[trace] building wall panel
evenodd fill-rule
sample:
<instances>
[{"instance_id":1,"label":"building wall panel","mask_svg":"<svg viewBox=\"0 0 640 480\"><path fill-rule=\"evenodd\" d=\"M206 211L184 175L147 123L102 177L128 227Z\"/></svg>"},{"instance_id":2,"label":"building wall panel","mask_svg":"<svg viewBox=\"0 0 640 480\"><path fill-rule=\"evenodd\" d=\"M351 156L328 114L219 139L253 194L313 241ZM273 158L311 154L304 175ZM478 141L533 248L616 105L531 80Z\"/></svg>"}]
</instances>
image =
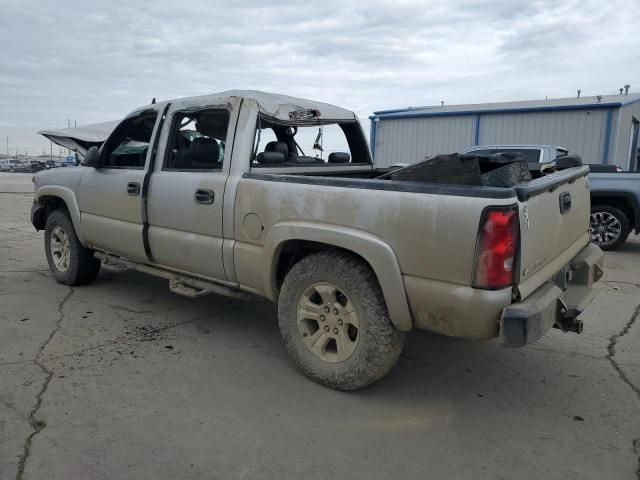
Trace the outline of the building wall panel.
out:
<instances>
[{"instance_id":1,"label":"building wall panel","mask_svg":"<svg viewBox=\"0 0 640 480\"><path fill-rule=\"evenodd\" d=\"M445 117L428 117L424 118L379 120L376 127L375 162L377 166L386 166L396 163L415 163L422 160L427 156L443 153L451 153L473 143L475 116L447 116Z\"/></svg>"},{"instance_id":2,"label":"building wall panel","mask_svg":"<svg viewBox=\"0 0 640 480\"><path fill-rule=\"evenodd\" d=\"M580 155L586 163L601 163L603 156L607 116L607 110L565 110L548 112L524 113L486 114L481 115L479 144L550 144L562 146L568 148L570 152Z\"/></svg>"}]
</instances>

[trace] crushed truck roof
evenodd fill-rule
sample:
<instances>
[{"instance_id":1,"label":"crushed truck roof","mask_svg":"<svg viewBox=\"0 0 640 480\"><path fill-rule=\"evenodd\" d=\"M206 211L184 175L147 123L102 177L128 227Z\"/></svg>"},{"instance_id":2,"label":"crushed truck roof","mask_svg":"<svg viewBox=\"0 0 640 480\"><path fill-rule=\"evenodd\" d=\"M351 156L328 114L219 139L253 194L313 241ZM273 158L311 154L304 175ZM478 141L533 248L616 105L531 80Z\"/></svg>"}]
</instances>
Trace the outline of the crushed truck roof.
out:
<instances>
[{"instance_id":1,"label":"crushed truck roof","mask_svg":"<svg viewBox=\"0 0 640 480\"><path fill-rule=\"evenodd\" d=\"M254 90L231 90L225 92L158 102L157 106L182 103L201 106L232 105L238 99L254 102L262 114L268 117L285 122L305 123L304 114L313 110L315 116L311 121L353 121L358 119L352 111L326 103L283 95ZM43 130L38 132L58 145L78 151L83 155L90 146L104 142L120 121L110 121L72 128L54 129ZM139 112L149 107L148 105L133 110Z\"/></svg>"}]
</instances>

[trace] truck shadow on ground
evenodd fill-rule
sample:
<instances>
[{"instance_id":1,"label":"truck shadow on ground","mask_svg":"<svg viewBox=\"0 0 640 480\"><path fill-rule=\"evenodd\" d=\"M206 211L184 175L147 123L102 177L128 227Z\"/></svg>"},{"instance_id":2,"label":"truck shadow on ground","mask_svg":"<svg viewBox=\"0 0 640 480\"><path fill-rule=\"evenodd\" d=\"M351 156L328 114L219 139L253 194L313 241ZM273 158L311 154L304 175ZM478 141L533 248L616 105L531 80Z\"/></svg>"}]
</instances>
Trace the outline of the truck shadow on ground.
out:
<instances>
[{"instance_id":1,"label":"truck shadow on ground","mask_svg":"<svg viewBox=\"0 0 640 480\"><path fill-rule=\"evenodd\" d=\"M571 382L579 383L589 372L582 359L563 358L560 366L557 358L542 349L523 348L514 350L503 348L498 340L480 342L452 338L427 332L415 331L408 335L404 351L397 365L388 375L372 386L350 394L359 397L375 397L375 403L390 404L410 401L423 402L426 397L434 397L446 403L457 399L463 401L483 401L487 398L499 398L516 406L519 402L529 402L539 387L544 389L547 397L545 404L562 404L568 401L563 388L549 389L547 383L565 384ZM191 299L168 293L166 281L134 272L106 272L101 274L93 289L102 289L112 301L122 301L126 308L144 308L152 312L179 312L179 319L197 319L180 325L173 332L187 343L205 332L215 332L215 338L211 338L213 349L216 342L223 342L254 362L277 358L270 366L282 370L273 375L283 382L307 382L289 360L279 333L276 306L270 302L248 302L215 295ZM331 398L342 393L314 386L315 394ZM169 314L164 321L170 324L175 319Z\"/></svg>"}]
</instances>

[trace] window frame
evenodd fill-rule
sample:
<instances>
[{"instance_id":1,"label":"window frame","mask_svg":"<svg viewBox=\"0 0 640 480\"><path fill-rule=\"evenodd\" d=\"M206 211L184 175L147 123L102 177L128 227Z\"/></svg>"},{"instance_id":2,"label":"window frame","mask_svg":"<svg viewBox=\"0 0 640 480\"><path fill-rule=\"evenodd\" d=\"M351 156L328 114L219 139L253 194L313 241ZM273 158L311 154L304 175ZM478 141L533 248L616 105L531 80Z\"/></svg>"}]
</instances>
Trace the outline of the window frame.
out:
<instances>
[{"instance_id":1,"label":"window frame","mask_svg":"<svg viewBox=\"0 0 640 480\"><path fill-rule=\"evenodd\" d=\"M201 107L194 109L183 109L177 110L171 113L171 121L160 171L167 172L223 172L226 164L228 138L229 134L229 128L231 124L231 110L222 106L216 107L209 106L207 107ZM176 118L180 115L192 114L204 111L222 111L226 112L228 116L224 151L222 161L219 168L199 168L195 169L175 168L166 167L169 156L171 153L174 136L177 130L178 123Z\"/></svg>"},{"instance_id":2,"label":"window frame","mask_svg":"<svg viewBox=\"0 0 640 480\"><path fill-rule=\"evenodd\" d=\"M158 120L161 116L157 110L153 109L148 109L136 113L127 117L121 121L100 148L100 169L119 170L135 170L139 171L147 169L150 151L151 153L154 137L154 132L156 129ZM125 123L129 122L135 119L152 113L155 115L154 126L151 133L144 163L142 166L121 166L107 165L105 162L107 155L105 150L112 138L118 134L124 127Z\"/></svg>"},{"instance_id":3,"label":"window frame","mask_svg":"<svg viewBox=\"0 0 640 480\"><path fill-rule=\"evenodd\" d=\"M256 119L256 124L252 144L251 154L249 160L249 169L283 169L288 168L292 169L307 168L330 168L347 167L360 168L369 166L373 166L373 160L360 123L358 120L327 120L305 123L294 123L276 120L259 113ZM255 161L258 153L256 146L258 130L272 128L271 125L306 128L311 127L317 127L325 125L336 125L342 130L349 149L349 154L353 160L352 146L349 142L349 137L344 128L345 126L354 125L360 130L360 134L363 140L363 148L367 154L368 161L362 162L330 163L328 161L315 163L297 163L285 162L281 164L260 164ZM263 128L260 127L262 121L268 124Z\"/></svg>"}]
</instances>

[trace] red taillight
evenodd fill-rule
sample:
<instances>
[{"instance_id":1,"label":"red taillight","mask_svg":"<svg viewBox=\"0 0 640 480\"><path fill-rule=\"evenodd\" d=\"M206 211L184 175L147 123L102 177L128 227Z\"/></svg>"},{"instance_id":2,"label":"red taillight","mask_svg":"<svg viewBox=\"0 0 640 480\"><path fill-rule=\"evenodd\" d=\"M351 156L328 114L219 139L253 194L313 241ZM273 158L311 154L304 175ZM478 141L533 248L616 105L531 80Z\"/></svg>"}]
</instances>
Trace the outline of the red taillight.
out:
<instances>
[{"instance_id":1,"label":"red taillight","mask_svg":"<svg viewBox=\"0 0 640 480\"><path fill-rule=\"evenodd\" d=\"M495 289L503 288L513 284L516 264L516 257L519 238L519 230L518 211L516 206L509 207L489 207L483 213L479 229L476 249L473 282L474 288Z\"/></svg>"}]
</instances>

